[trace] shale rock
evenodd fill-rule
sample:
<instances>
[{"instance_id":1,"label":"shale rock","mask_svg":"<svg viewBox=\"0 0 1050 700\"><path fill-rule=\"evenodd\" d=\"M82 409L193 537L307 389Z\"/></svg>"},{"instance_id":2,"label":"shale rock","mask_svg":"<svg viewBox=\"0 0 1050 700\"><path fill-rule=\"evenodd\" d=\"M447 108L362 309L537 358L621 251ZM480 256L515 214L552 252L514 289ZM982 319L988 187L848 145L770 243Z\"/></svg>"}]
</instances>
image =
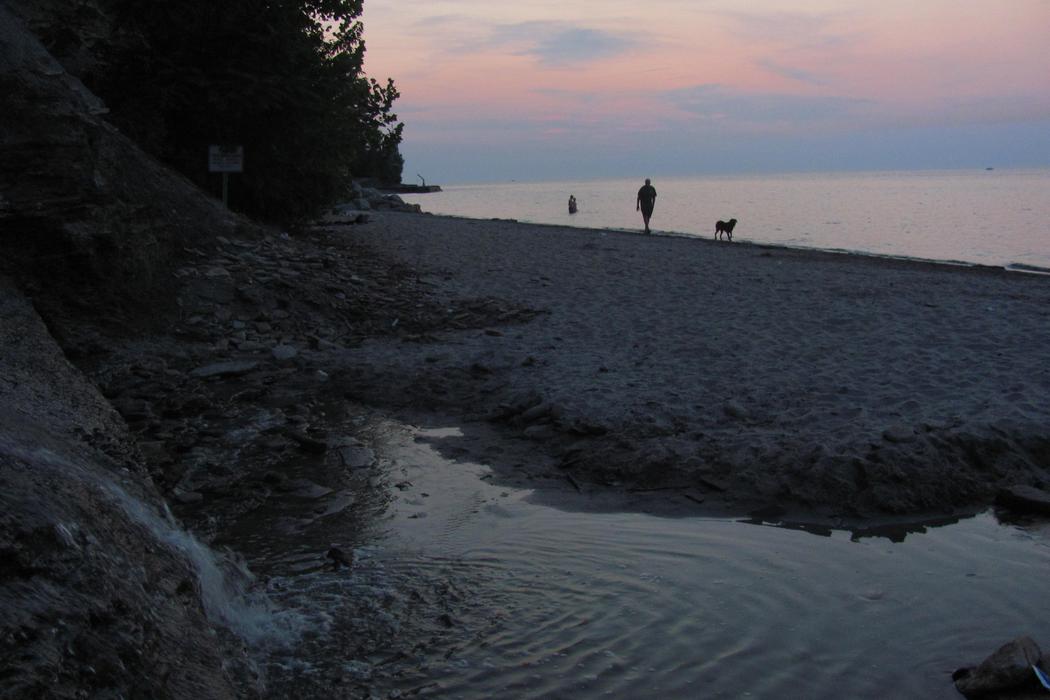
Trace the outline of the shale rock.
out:
<instances>
[{"instance_id":1,"label":"shale rock","mask_svg":"<svg viewBox=\"0 0 1050 700\"><path fill-rule=\"evenodd\" d=\"M996 503L1018 511L1050 515L1050 493L1034 487L1023 485L1017 485L1001 489L998 493Z\"/></svg>"},{"instance_id":2,"label":"shale rock","mask_svg":"<svg viewBox=\"0 0 1050 700\"><path fill-rule=\"evenodd\" d=\"M1039 684L1031 666L1040 662L1041 652L1037 644L1029 637L1022 636L1004 645L975 667L968 667L957 670L953 675L956 687L966 698L982 698L993 694L997 697L1015 697L1011 693L1037 690Z\"/></svg>"}]
</instances>

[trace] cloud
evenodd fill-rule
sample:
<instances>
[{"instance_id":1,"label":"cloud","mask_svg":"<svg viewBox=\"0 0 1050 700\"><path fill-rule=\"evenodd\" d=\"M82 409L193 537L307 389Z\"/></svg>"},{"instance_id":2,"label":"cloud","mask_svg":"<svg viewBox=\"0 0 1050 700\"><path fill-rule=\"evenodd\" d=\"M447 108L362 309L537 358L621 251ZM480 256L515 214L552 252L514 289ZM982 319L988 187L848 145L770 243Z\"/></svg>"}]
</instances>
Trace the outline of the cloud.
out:
<instances>
[{"instance_id":1,"label":"cloud","mask_svg":"<svg viewBox=\"0 0 1050 700\"><path fill-rule=\"evenodd\" d=\"M766 58L758 60L757 65L769 72L793 81L815 86L823 86L828 84L828 80L824 77L814 72L799 68L784 65L772 59Z\"/></svg>"},{"instance_id":2,"label":"cloud","mask_svg":"<svg viewBox=\"0 0 1050 700\"><path fill-rule=\"evenodd\" d=\"M582 64L617 56L635 50L641 43L642 37L637 34L608 31L561 21L531 21L512 23L485 22L465 15L445 14L426 17L413 23L413 30L433 37L432 42L439 42L444 50L457 54L469 54L494 51L511 55L532 57L544 67L560 67Z\"/></svg>"},{"instance_id":3,"label":"cloud","mask_svg":"<svg viewBox=\"0 0 1050 700\"><path fill-rule=\"evenodd\" d=\"M921 124L926 123L942 124L951 126L1038 123L1050 120L1050 97L1044 95L1014 94L999 96L973 96L947 99L929 108L922 114L915 116L914 121Z\"/></svg>"},{"instance_id":4,"label":"cloud","mask_svg":"<svg viewBox=\"0 0 1050 700\"><path fill-rule=\"evenodd\" d=\"M863 44L863 36L858 30L858 23L849 21L850 17L843 13L815 13L781 12L764 14L737 12L726 12L721 15L729 20L740 45L761 47L763 52L769 55L756 61L756 65L768 72L792 81L814 86L824 86L830 84L828 69L841 63L844 57L849 57L851 48ZM850 27L845 32L841 27Z\"/></svg>"},{"instance_id":5,"label":"cloud","mask_svg":"<svg viewBox=\"0 0 1050 700\"><path fill-rule=\"evenodd\" d=\"M416 20L409 25L408 31L418 38L423 38L432 49L456 54L473 53L479 45L487 44L490 40L491 28L466 15L456 14L443 14L439 15L429 15Z\"/></svg>"},{"instance_id":6,"label":"cloud","mask_svg":"<svg viewBox=\"0 0 1050 700\"><path fill-rule=\"evenodd\" d=\"M824 49L842 46L857 41L856 30L845 33L837 33L832 29L846 18L843 13L817 13L783 12L758 13L752 12L723 12L719 14L730 20L734 26L734 31L740 35L740 41L770 44L790 45L799 48L820 48Z\"/></svg>"},{"instance_id":7,"label":"cloud","mask_svg":"<svg viewBox=\"0 0 1050 700\"><path fill-rule=\"evenodd\" d=\"M589 28L549 22L528 22L504 27L497 32L497 39L502 38L525 45L515 52L519 55L531 56L546 66L557 67L597 61L630 52L638 46L640 40L634 36Z\"/></svg>"},{"instance_id":8,"label":"cloud","mask_svg":"<svg viewBox=\"0 0 1050 700\"><path fill-rule=\"evenodd\" d=\"M755 93L738 90L719 85L709 84L663 92L663 97L678 109L704 121L722 124L734 124L756 126L793 126L806 128L858 115L874 103L868 100L836 96L798 95L779 93Z\"/></svg>"}]
</instances>

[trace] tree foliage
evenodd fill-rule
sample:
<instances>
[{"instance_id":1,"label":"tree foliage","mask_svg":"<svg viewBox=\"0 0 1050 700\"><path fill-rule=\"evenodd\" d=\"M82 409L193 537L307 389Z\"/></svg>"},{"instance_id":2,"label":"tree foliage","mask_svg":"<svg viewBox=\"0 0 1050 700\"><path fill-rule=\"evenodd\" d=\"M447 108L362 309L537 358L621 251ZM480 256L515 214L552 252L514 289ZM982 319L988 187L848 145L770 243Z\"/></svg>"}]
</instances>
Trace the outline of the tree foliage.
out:
<instances>
[{"instance_id":1,"label":"tree foliage","mask_svg":"<svg viewBox=\"0 0 1050 700\"><path fill-rule=\"evenodd\" d=\"M113 121L146 149L212 192L218 192L220 175L207 173L207 149L210 144L242 144L245 154L244 173L232 177L231 207L268 220L287 220L305 216L346 194L351 177L375 177L388 182L401 180L399 145L403 128L392 108L399 95L391 79L384 84L363 75L362 0L161 0L145 3L140 0L103 0L114 21L115 34L102 58L100 69L85 79L108 103Z\"/></svg>"}]
</instances>

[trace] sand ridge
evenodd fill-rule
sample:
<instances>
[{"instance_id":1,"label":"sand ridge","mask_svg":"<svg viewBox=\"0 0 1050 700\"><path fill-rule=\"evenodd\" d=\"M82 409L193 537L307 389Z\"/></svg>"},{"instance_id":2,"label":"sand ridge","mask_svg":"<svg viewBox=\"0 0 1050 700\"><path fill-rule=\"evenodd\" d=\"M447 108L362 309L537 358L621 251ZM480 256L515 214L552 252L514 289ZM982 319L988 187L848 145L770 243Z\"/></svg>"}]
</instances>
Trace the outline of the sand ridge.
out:
<instances>
[{"instance_id":1,"label":"sand ridge","mask_svg":"<svg viewBox=\"0 0 1050 700\"><path fill-rule=\"evenodd\" d=\"M379 216L345 234L393 260L418 270L423 279L448 298L505 299L542 313L527 323L442 333L418 343L380 337L346 353L345 366L372 378L362 393L394 403L456 406L470 415L498 418L559 451L569 473L613 484L690 486L724 500L801 506L850 513L943 511L990 502L996 487L1014 483L1050 486L1050 278L1002 271L696 239L397 213Z\"/></svg>"}]
</instances>

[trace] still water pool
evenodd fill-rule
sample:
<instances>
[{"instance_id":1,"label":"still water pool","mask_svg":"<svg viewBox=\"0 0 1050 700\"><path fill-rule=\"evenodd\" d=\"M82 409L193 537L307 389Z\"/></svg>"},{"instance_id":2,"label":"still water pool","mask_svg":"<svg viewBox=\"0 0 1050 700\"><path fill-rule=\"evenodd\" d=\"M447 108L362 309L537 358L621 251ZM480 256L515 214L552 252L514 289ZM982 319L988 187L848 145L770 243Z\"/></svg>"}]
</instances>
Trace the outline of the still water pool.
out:
<instances>
[{"instance_id":1,"label":"still water pool","mask_svg":"<svg viewBox=\"0 0 1050 700\"><path fill-rule=\"evenodd\" d=\"M353 546L356 561L351 572L324 572L316 565L319 548L340 537L338 519L313 517L270 555L256 554L252 566L266 571L275 604L299 610L308 627L299 643L277 655L269 670L274 690L289 682L308 696L310 685L385 697L390 693L448 698L836 698L899 697L958 698L950 674L1022 633L1050 645L1046 584L1050 570L1050 534L1042 525L1004 526L990 512L936 527L860 532L829 530L815 532L684 514L659 515L658 500L629 512L610 510L598 502L605 496L572 493L555 505L536 490L501 486L486 464L442 457L441 442L458 437L456 428L425 429L400 426L387 431L380 468L397 498L373 508L377 524ZM280 528L267 528L266 540L280 540ZM391 641L369 647L368 636Z\"/></svg>"}]
</instances>

